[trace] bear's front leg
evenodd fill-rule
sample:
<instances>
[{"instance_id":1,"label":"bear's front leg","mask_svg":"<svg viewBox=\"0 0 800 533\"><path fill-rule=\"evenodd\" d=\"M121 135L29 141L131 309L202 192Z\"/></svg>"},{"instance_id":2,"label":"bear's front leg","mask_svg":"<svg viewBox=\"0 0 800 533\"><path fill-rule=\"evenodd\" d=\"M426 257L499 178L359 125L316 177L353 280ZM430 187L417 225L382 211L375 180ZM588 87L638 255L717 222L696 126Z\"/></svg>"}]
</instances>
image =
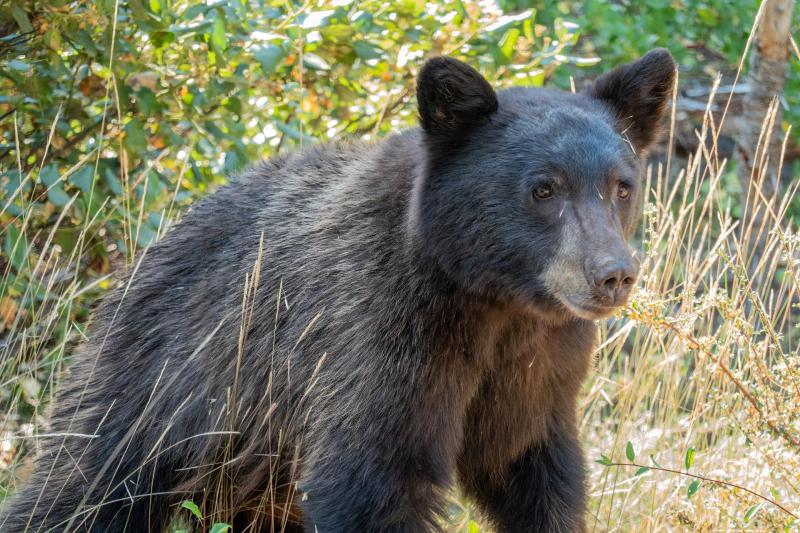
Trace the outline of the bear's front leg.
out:
<instances>
[{"instance_id":1,"label":"bear's front leg","mask_svg":"<svg viewBox=\"0 0 800 533\"><path fill-rule=\"evenodd\" d=\"M585 465L578 439L566 432L554 436L546 442L534 444L526 450L502 472L475 472L466 488L496 526L499 532L518 533L526 532L535 533L579 533L585 531Z\"/></svg>"},{"instance_id":2,"label":"bear's front leg","mask_svg":"<svg viewBox=\"0 0 800 533\"><path fill-rule=\"evenodd\" d=\"M412 460L395 457L396 464L382 461L375 463L365 456L347 454L337 457L330 457L325 464L317 464L308 474L307 480L300 484L303 513L307 531L324 533L364 531L410 533L430 531L436 529L436 516L442 504L441 491L425 472L415 471L417 467Z\"/></svg>"},{"instance_id":3,"label":"bear's front leg","mask_svg":"<svg viewBox=\"0 0 800 533\"><path fill-rule=\"evenodd\" d=\"M444 497L453 480L457 453L460 448L466 408L475 390L479 373L464 367L466 363L454 357L438 357L421 363L417 375L381 375L381 369L368 370L369 379L353 380L338 386L340 395L335 403L321 400L311 414L314 419L304 437L304 458L299 487L304 522L308 531L321 533L367 531L416 533L441 530L440 518L444 508ZM388 360L388 357L365 359L365 363ZM397 367L415 367L411 363ZM391 388L381 383L395 384Z\"/></svg>"}]
</instances>

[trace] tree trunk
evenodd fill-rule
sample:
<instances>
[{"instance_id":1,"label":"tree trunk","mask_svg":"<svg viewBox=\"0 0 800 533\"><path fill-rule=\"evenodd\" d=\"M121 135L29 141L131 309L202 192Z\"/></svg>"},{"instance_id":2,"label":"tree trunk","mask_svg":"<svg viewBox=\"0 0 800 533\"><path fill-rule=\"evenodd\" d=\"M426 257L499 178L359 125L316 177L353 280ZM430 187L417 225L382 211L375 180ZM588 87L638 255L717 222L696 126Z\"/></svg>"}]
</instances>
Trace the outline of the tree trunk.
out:
<instances>
[{"instance_id":1,"label":"tree trunk","mask_svg":"<svg viewBox=\"0 0 800 533\"><path fill-rule=\"evenodd\" d=\"M747 247L751 267L756 266L762 253L767 233L770 227L766 202L775 198L780 189L778 166L782 144L780 99L788 72L790 52L790 28L796 0L764 0L762 18L756 30L755 45L750 60L750 70L747 78L750 89L744 100L744 109L741 119L737 155L739 177L746 204L742 214L742 245ZM768 111L774 107L775 111L764 128Z\"/></svg>"}]
</instances>

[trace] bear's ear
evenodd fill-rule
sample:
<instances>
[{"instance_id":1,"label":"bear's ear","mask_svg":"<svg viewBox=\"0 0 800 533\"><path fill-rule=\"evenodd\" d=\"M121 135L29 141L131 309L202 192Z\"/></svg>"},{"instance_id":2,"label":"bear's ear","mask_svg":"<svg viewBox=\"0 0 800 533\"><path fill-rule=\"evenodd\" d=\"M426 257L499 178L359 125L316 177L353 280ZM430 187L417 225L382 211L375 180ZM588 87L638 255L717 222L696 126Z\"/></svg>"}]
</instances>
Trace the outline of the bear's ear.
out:
<instances>
[{"instance_id":1,"label":"bear's ear","mask_svg":"<svg viewBox=\"0 0 800 533\"><path fill-rule=\"evenodd\" d=\"M443 137L458 138L475 125L496 111L498 107L497 96L488 81L475 70L462 62L448 57L441 56L427 60L420 71L417 83L417 95L420 118L422 127L429 135Z\"/></svg>"},{"instance_id":2,"label":"bear's ear","mask_svg":"<svg viewBox=\"0 0 800 533\"><path fill-rule=\"evenodd\" d=\"M589 94L607 104L617 119L617 126L628 138L638 154L647 149L657 140L668 101L671 97L675 77L676 65L669 51L658 47L637 60L614 69L600 76L588 89Z\"/></svg>"}]
</instances>

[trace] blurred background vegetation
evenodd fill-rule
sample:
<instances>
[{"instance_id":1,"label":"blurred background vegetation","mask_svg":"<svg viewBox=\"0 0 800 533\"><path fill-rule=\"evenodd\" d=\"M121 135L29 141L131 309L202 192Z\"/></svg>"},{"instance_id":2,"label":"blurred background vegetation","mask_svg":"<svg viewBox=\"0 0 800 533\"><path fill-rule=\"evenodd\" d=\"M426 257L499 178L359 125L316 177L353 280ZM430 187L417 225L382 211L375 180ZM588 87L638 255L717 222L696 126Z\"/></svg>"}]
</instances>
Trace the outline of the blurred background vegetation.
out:
<instances>
[{"instance_id":1,"label":"blurred background vegetation","mask_svg":"<svg viewBox=\"0 0 800 533\"><path fill-rule=\"evenodd\" d=\"M693 131L702 119L714 76L722 71L722 87L733 80L759 5L757 0L700 1L694 0L481 1L225 0L202 2L183 0L0 0L0 341L0 410L6 414L0 433L15 430L40 415L75 344L81 340L92 303L114 284L112 274L131 262L137 249L152 243L191 201L208 193L247 164L282 150L348 136L374 139L416 122L413 81L424 56L447 53L468 61L498 85L580 87L597 74L659 45L669 48L680 64L679 129L675 146L691 154L697 142ZM783 100L783 131L800 117L800 59L793 53ZM787 146L789 170L798 153L796 131ZM0 450L0 466L11 463L16 450ZM736 178L721 181L735 199ZM738 217L740 201L727 206Z\"/></svg>"}]
</instances>

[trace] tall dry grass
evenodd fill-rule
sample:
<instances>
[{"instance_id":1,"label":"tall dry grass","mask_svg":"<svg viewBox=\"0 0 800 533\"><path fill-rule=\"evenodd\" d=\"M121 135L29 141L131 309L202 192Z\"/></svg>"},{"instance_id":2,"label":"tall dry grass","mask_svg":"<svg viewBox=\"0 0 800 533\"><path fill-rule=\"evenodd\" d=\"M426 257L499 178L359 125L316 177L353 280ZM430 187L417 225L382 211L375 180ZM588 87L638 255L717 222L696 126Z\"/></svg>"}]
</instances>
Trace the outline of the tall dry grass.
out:
<instances>
[{"instance_id":1,"label":"tall dry grass","mask_svg":"<svg viewBox=\"0 0 800 533\"><path fill-rule=\"evenodd\" d=\"M729 162L719 159L715 139L722 125L715 122L709 106L715 100L712 92L702 128L698 132L699 148L672 177L666 167L650 168L647 175L648 198L644 210L642 279L630 305L619 320L604 326L605 340L583 403L582 433L592 465L591 499L594 530L606 531L659 530L787 530L800 526L800 358L798 339L800 253L798 227L786 214L799 183L794 181L779 195L767 199L752 187L741 211L752 214L743 221L732 217L732 205L742 200L728 191L736 176ZM758 153L765 158L778 102L766 113ZM765 172L753 179L770 179Z\"/></svg>"}]
</instances>

